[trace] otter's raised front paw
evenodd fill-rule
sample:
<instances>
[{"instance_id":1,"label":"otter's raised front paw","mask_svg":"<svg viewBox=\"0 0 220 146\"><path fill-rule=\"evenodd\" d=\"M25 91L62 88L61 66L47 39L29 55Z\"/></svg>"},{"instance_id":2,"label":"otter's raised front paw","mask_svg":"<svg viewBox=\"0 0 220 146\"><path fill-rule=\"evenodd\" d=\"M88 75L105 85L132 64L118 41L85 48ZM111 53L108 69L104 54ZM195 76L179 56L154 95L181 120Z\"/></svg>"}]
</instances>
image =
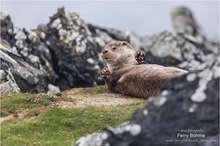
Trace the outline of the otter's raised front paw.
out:
<instances>
[{"instance_id":1,"label":"otter's raised front paw","mask_svg":"<svg viewBox=\"0 0 220 146\"><path fill-rule=\"evenodd\" d=\"M145 56L143 52L141 51L136 51L135 56L136 61L137 59L138 64L144 64L145 62Z\"/></svg>"},{"instance_id":2,"label":"otter's raised front paw","mask_svg":"<svg viewBox=\"0 0 220 146\"><path fill-rule=\"evenodd\" d=\"M110 72L108 68L103 68L105 69L102 69L101 73L100 73L103 78L107 80L110 78Z\"/></svg>"}]
</instances>

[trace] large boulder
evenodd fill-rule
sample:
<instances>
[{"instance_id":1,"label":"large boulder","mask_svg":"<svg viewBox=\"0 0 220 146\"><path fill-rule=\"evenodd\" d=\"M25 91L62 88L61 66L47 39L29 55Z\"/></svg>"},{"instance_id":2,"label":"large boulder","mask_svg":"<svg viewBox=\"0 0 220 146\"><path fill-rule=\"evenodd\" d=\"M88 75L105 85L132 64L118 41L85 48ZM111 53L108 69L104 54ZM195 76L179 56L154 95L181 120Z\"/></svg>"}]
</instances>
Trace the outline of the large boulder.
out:
<instances>
[{"instance_id":1,"label":"large boulder","mask_svg":"<svg viewBox=\"0 0 220 146\"><path fill-rule=\"evenodd\" d=\"M99 84L104 81L100 78L98 71L102 65L99 60L99 53L102 49L97 45L92 37L92 34L88 28L87 24L81 19L77 13L65 11L64 8L60 8L56 14L50 18L50 22L46 25L44 30L45 36L44 41L47 46L50 50L52 57L53 65L58 76L58 78L55 83L63 90L74 87L84 87L93 86Z\"/></svg>"}]
</instances>

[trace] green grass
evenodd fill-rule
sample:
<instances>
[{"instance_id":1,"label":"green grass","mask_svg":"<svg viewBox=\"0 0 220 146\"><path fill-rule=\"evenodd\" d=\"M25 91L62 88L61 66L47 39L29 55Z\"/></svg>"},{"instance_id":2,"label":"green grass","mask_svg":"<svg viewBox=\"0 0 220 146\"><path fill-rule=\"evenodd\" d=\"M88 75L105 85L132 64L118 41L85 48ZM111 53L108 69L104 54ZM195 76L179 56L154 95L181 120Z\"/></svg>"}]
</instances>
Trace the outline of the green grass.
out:
<instances>
[{"instance_id":1,"label":"green grass","mask_svg":"<svg viewBox=\"0 0 220 146\"><path fill-rule=\"evenodd\" d=\"M47 106L57 102L62 101L66 101L68 96L73 95L93 95L100 94L108 92L106 86L99 86L94 88L81 88L68 92L63 92L61 96L56 96L52 94L26 94L10 93L1 95L1 113L0 111L1 117L5 117L9 115L13 115L16 117L17 114L26 111L23 118L13 118L1 124L1 146L23 146L25 145L30 146L34 145L41 146L68 146L74 144L78 138L94 132L98 132L107 126L115 127L129 118L135 110L142 107L144 103L142 104L103 108L99 107L92 107L72 109L61 109L56 106Z\"/></svg>"},{"instance_id":2,"label":"green grass","mask_svg":"<svg viewBox=\"0 0 220 146\"><path fill-rule=\"evenodd\" d=\"M30 109L34 108L38 106L46 106L51 104L57 101L58 101L58 99L51 95L41 94L30 94L12 93L9 93L1 95L0 114L1 117L8 116L6 115L13 114L17 114L17 113L26 109Z\"/></svg>"},{"instance_id":3,"label":"green grass","mask_svg":"<svg viewBox=\"0 0 220 146\"><path fill-rule=\"evenodd\" d=\"M114 127L128 119L132 114L136 110L144 105L131 105L129 106L120 107L114 108L107 108L105 109L101 108L97 108L71 109L59 109L55 107L44 111L38 116L33 119L26 119L22 120L14 119L5 123L1 124L1 146L22 146L27 145L32 146L30 145L51 146L68 146L74 143L79 138L90 133L97 132L101 130L107 126L112 126ZM18 100L16 103L19 104Z\"/></svg>"}]
</instances>

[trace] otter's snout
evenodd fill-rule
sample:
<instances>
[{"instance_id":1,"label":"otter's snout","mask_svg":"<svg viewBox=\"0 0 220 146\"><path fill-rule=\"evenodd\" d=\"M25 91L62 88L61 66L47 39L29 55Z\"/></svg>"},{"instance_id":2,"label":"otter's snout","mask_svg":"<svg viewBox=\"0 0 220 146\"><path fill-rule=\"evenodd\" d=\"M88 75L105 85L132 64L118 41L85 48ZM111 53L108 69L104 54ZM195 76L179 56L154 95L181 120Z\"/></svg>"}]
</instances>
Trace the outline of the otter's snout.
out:
<instances>
[{"instance_id":1,"label":"otter's snout","mask_svg":"<svg viewBox=\"0 0 220 146\"><path fill-rule=\"evenodd\" d=\"M104 50L103 49L102 54L106 54L108 51L109 50Z\"/></svg>"}]
</instances>

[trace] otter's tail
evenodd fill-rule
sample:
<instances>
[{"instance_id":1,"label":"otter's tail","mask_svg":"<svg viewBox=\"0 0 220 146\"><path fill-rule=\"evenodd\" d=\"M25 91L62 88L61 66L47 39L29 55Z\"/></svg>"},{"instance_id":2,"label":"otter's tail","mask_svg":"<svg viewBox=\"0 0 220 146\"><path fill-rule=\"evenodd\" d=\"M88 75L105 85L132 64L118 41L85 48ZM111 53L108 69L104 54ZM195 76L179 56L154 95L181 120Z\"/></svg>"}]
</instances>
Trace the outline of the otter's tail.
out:
<instances>
[{"instance_id":1,"label":"otter's tail","mask_svg":"<svg viewBox=\"0 0 220 146\"><path fill-rule=\"evenodd\" d=\"M178 68L174 67L167 67L167 69L168 69L170 74L172 77L173 78L181 76L188 73L188 71Z\"/></svg>"}]
</instances>

